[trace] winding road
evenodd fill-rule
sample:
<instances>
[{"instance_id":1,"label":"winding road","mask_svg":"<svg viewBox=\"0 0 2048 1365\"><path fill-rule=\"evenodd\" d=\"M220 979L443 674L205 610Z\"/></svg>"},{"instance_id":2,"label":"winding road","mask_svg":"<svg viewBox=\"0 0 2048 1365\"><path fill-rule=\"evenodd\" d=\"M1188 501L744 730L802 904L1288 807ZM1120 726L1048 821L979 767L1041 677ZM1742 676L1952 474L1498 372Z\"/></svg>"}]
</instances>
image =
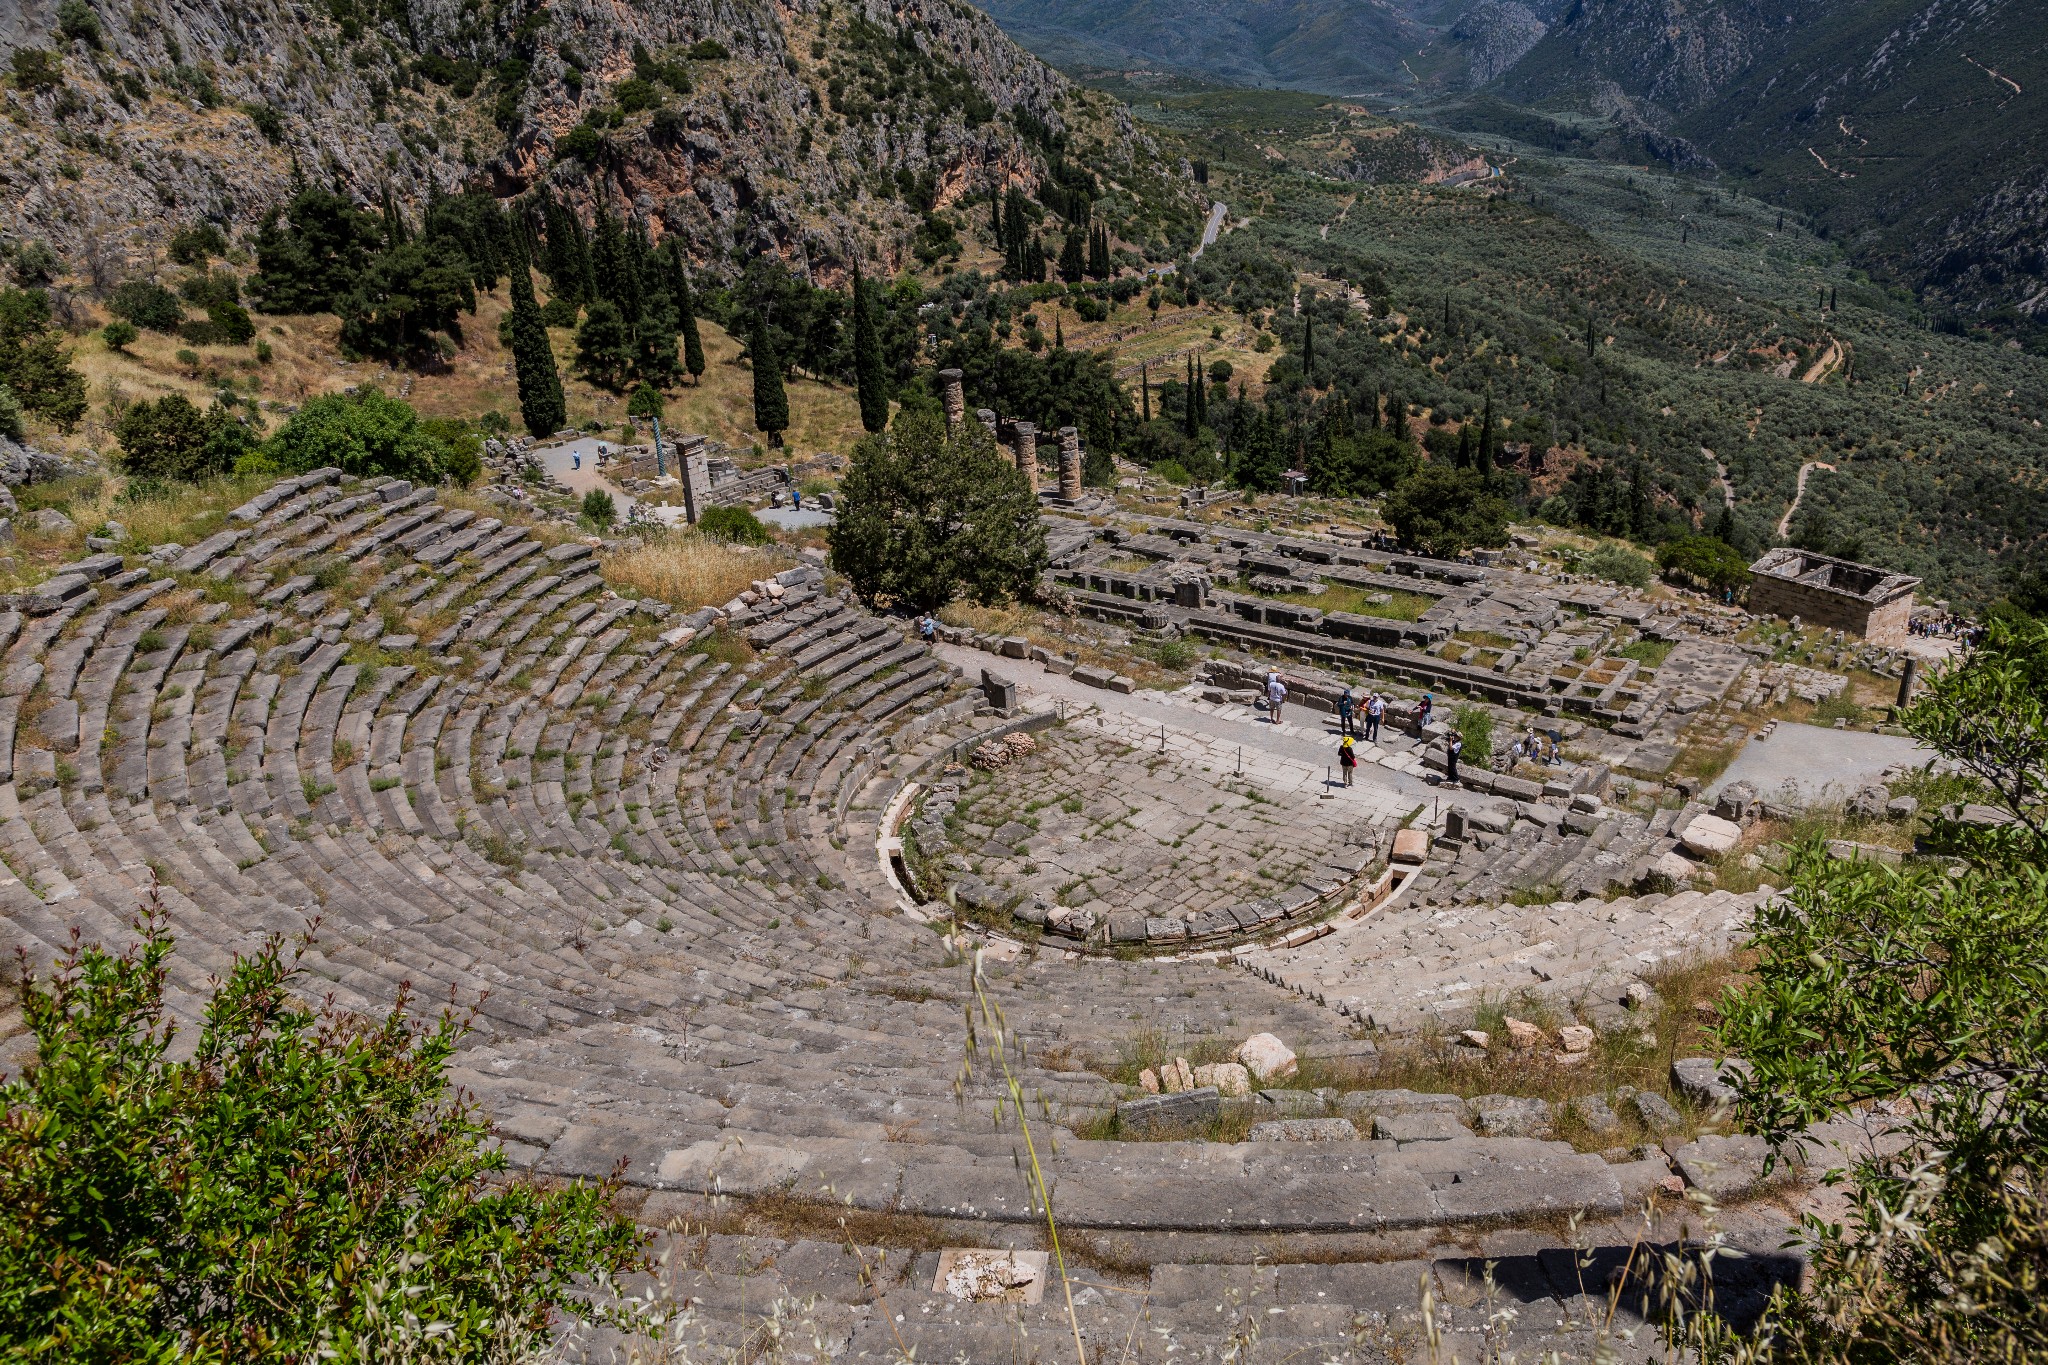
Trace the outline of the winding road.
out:
<instances>
[{"instance_id":1,"label":"winding road","mask_svg":"<svg viewBox=\"0 0 2048 1365\"><path fill-rule=\"evenodd\" d=\"M1823 469L1834 473L1835 465L1817 460L1807 462L1801 466L1798 475L1794 499L1777 526L1777 537L1782 540L1788 535L1790 524L1803 498L1810 473L1816 469Z\"/></svg>"},{"instance_id":2,"label":"winding road","mask_svg":"<svg viewBox=\"0 0 2048 1365\"><path fill-rule=\"evenodd\" d=\"M1190 254L1190 261L1199 259L1208 246L1214 243L1222 231L1227 215L1227 204L1220 201L1213 203L1200 241ZM1162 277L1176 271L1175 264L1169 263L1151 269L1146 273L1150 277Z\"/></svg>"}]
</instances>

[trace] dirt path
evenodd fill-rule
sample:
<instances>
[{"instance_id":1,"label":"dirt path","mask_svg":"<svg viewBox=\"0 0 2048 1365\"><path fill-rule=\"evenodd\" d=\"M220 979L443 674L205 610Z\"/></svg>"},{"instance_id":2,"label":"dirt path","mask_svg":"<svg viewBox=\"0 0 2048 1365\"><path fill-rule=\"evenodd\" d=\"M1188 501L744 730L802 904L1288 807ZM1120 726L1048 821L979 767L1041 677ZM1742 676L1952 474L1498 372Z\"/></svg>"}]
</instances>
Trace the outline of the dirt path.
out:
<instances>
[{"instance_id":1,"label":"dirt path","mask_svg":"<svg viewBox=\"0 0 2048 1365\"><path fill-rule=\"evenodd\" d=\"M1801 466L1798 475L1794 499L1778 524L1776 533L1779 540L1788 536L1790 524L1802 500L1810 473L1817 468L1834 473L1835 467L1831 464L1817 460L1807 462Z\"/></svg>"},{"instance_id":2,"label":"dirt path","mask_svg":"<svg viewBox=\"0 0 2048 1365\"><path fill-rule=\"evenodd\" d=\"M1349 210L1356 201L1357 195L1352 195L1344 200L1337 217L1320 226L1320 235L1323 240L1327 241L1332 227L1345 221Z\"/></svg>"},{"instance_id":3,"label":"dirt path","mask_svg":"<svg viewBox=\"0 0 2048 1365\"><path fill-rule=\"evenodd\" d=\"M1828 346L1801 377L1801 382L1808 384L1818 383L1841 370L1847 358L1847 346L1837 338L1830 336Z\"/></svg>"},{"instance_id":4,"label":"dirt path","mask_svg":"<svg viewBox=\"0 0 2048 1365\"><path fill-rule=\"evenodd\" d=\"M1726 465L1718 457L1713 451L1703 446L1701 450L1704 456L1714 462L1717 480L1721 487L1725 506L1732 510L1735 505L1735 498Z\"/></svg>"}]
</instances>

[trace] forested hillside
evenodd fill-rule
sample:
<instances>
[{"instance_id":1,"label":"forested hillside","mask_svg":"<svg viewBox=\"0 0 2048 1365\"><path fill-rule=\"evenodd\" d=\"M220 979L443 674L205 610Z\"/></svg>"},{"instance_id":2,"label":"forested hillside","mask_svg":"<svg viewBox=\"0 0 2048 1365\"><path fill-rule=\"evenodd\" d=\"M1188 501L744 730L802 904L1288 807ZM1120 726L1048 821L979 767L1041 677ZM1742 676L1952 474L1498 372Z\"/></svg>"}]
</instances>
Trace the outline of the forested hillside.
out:
<instances>
[{"instance_id":1,"label":"forested hillside","mask_svg":"<svg viewBox=\"0 0 2048 1365\"><path fill-rule=\"evenodd\" d=\"M1256 209L1190 271L1199 294L1270 322L1285 351L1267 374L1263 410L1248 418L1234 404L1208 409L1227 462L1244 441L1237 420L1278 420L1286 453L1316 474L1319 449L1362 450L1344 431L1396 429L1445 466L1483 469L1490 487L1530 515L1651 543L1716 530L1747 555L1785 540L1922 574L1935 594L1983 604L2001 595L2007 570L2048 545L2048 464L2039 416L2048 405L2048 365L2036 355L1935 330L1927 313L1859 270L1842 247L1769 204L1692 178L1605 164L1498 137L1480 140L1505 177L1461 188L1333 183L1312 157L1335 107L1288 117L1308 96L1216 96L1207 143L1218 194ZM1362 493L1389 488L1412 466L1369 447L1338 485ZM1198 118L1191 96L1177 109L1138 107L1179 127ZM1216 131L1245 125L1262 133L1236 141ZM1297 141L1272 135L1291 121Z\"/></svg>"},{"instance_id":2,"label":"forested hillside","mask_svg":"<svg viewBox=\"0 0 2048 1365\"><path fill-rule=\"evenodd\" d=\"M991 192L1016 182L1031 188L1069 158L1099 174L1094 215L1135 251L1162 254L1191 236L1200 217L1192 183L1134 131L1115 101L1077 88L1013 44L979 11L934 0L897 5L681 0L626 6L579 0L544 5L524 0L327 0L296 7L252 7L215 0L144 0L132 6L65 0L12 8L5 104L15 132L0 151L0 235L13 245L41 240L96 288L151 265L178 227L206 221L233 238L289 196L296 177L419 216L434 196L477 185L501 199L544 186L588 217L601 202L685 243L693 260L720 265L766 250L805 272L836 276L856 243L886 267L908 263L920 242L934 256Z\"/></svg>"},{"instance_id":3,"label":"forested hillside","mask_svg":"<svg viewBox=\"0 0 2048 1365\"><path fill-rule=\"evenodd\" d=\"M2048 291L2048 32L2038 5L2004 0L1959 7L1933 0L1884 0L1853 6L1806 0L1729 0L1682 6L1667 0L1585 0L1496 84L1509 100L1601 116L1658 131L1669 139L1651 152L1680 167L1714 162L1729 182L1793 208L1872 268L1926 290L1931 301L1955 308L1962 324L2026 328Z\"/></svg>"}]
</instances>

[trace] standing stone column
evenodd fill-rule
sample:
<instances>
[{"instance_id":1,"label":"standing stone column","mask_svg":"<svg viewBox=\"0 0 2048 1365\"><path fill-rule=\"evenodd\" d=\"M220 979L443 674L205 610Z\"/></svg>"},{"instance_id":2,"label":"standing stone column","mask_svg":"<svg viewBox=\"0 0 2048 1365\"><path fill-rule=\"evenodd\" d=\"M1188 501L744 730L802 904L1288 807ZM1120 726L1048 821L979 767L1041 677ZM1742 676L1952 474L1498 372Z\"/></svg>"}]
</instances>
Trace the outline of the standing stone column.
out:
<instances>
[{"instance_id":1,"label":"standing stone column","mask_svg":"<svg viewBox=\"0 0 2048 1365\"><path fill-rule=\"evenodd\" d=\"M676 440L677 462L685 500L685 516L688 524L696 525L710 505L711 482L705 449L706 441L702 435L686 435Z\"/></svg>"},{"instance_id":2,"label":"standing stone column","mask_svg":"<svg viewBox=\"0 0 2048 1365\"><path fill-rule=\"evenodd\" d=\"M1082 496L1082 481L1083 459L1079 434L1074 426L1060 428L1060 497L1069 502L1078 502Z\"/></svg>"},{"instance_id":3,"label":"standing stone column","mask_svg":"<svg viewBox=\"0 0 2048 1365\"><path fill-rule=\"evenodd\" d=\"M991 439L1000 445L999 424L997 413L989 408L976 409L976 418L986 429Z\"/></svg>"},{"instance_id":4,"label":"standing stone column","mask_svg":"<svg viewBox=\"0 0 2048 1365\"><path fill-rule=\"evenodd\" d=\"M958 431L964 418L963 372L957 368L946 368L937 372L941 383L943 405L948 431Z\"/></svg>"},{"instance_id":5,"label":"standing stone column","mask_svg":"<svg viewBox=\"0 0 2048 1365\"><path fill-rule=\"evenodd\" d=\"M1917 677L1917 659L1910 655L1904 660L1896 702L1896 707L1902 709L1910 704Z\"/></svg>"},{"instance_id":6,"label":"standing stone column","mask_svg":"<svg viewBox=\"0 0 2048 1365\"><path fill-rule=\"evenodd\" d=\"M1037 429L1033 423L1019 421L1014 424L1014 457L1016 468L1023 475L1028 488L1035 497L1038 491L1038 464L1036 446Z\"/></svg>"}]
</instances>

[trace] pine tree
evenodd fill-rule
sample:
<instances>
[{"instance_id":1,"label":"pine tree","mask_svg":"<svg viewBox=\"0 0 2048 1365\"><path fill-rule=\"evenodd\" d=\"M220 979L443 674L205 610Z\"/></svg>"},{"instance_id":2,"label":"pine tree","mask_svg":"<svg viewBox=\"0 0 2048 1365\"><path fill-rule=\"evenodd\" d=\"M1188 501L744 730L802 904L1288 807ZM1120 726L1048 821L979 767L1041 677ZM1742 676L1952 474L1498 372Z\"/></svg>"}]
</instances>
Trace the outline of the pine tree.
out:
<instances>
[{"instance_id":1,"label":"pine tree","mask_svg":"<svg viewBox=\"0 0 2048 1365\"><path fill-rule=\"evenodd\" d=\"M621 283L624 292L619 304L629 324L638 327L645 316L645 302L649 261L652 254L644 224L636 217L629 232L625 234Z\"/></svg>"},{"instance_id":2,"label":"pine tree","mask_svg":"<svg viewBox=\"0 0 2048 1365\"><path fill-rule=\"evenodd\" d=\"M864 281L857 256L852 268L853 351L859 406L863 428L870 434L880 433L887 427L889 419L889 399L878 330L873 313L870 290Z\"/></svg>"},{"instance_id":3,"label":"pine tree","mask_svg":"<svg viewBox=\"0 0 2048 1365\"><path fill-rule=\"evenodd\" d=\"M684 365L695 385L707 368L685 262L677 239L669 238L669 251L672 282L684 352Z\"/></svg>"},{"instance_id":4,"label":"pine tree","mask_svg":"<svg viewBox=\"0 0 2048 1365\"><path fill-rule=\"evenodd\" d=\"M755 426L768 437L769 446L778 447L782 444L782 433L788 428L789 410L780 363L774 352L765 316L756 313L748 347L753 369L753 397Z\"/></svg>"},{"instance_id":5,"label":"pine tree","mask_svg":"<svg viewBox=\"0 0 2048 1365\"><path fill-rule=\"evenodd\" d=\"M548 436L566 426L566 405L548 335L533 292L528 264L523 252L516 255L511 267L511 340L522 420L534 437Z\"/></svg>"}]
</instances>

